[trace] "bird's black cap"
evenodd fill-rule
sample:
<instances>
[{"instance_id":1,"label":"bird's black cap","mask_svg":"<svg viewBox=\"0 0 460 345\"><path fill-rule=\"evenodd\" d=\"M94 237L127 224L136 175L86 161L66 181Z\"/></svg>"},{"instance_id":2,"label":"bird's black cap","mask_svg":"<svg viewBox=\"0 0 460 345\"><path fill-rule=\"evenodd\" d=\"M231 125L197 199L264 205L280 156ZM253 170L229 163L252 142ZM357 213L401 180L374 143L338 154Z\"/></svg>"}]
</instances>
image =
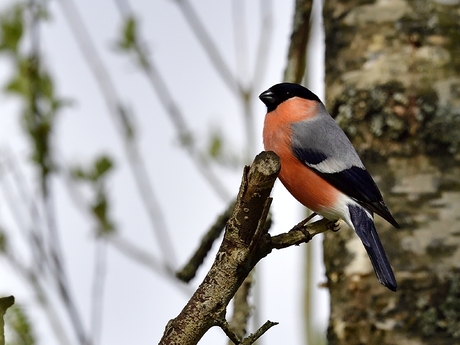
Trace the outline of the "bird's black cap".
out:
<instances>
[{"instance_id":1,"label":"bird's black cap","mask_svg":"<svg viewBox=\"0 0 460 345\"><path fill-rule=\"evenodd\" d=\"M273 86L259 95L259 97L263 103L267 106L267 111L269 112L275 110L277 107L279 105L285 101L293 97L298 97L310 100L321 102L319 98L312 92L308 89L298 84L290 83L281 83Z\"/></svg>"}]
</instances>

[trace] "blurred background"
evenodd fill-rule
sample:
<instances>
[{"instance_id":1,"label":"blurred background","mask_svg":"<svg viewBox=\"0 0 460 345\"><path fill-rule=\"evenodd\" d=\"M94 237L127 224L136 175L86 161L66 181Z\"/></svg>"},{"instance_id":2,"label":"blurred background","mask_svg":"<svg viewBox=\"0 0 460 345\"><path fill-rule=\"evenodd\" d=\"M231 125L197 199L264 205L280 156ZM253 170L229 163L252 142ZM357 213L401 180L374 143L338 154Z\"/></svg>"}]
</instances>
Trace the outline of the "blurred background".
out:
<instances>
[{"instance_id":1,"label":"blurred background","mask_svg":"<svg viewBox=\"0 0 460 345\"><path fill-rule=\"evenodd\" d=\"M218 242L190 284L179 282L173 275L189 258L205 233L237 194L242 170L262 148L261 134L265 108L257 98L261 92L284 79L294 15L294 1L270 0L253 1L129 0L85 0L31 1L0 0L0 202L0 296L15 295L16 305L7 314L6 340L13 344L149 344L158 342L169 319L177 315L202 279L213 260ZM254 317L251 330L255 329L268 319L279 322L260 342L264 344L305 344L308 333L314 344L323 342L329 310L327 289L317 287L325 281L321 253L321 239L319 235L307 246L294 247L272 253L258 265L256 284L251 299ZM312 15L305 84L324 100L324 35L322 27L320 1L315 1ZM287 231L305 216L305 210L277 183L274 189L272 234ZM202 340L203 344L225 344L226 338L221 329L211 329ZM306 327L305 297L315 314ZM305 263L307 255L315 259L309 269Z\"/></svg>"}]
</instances>

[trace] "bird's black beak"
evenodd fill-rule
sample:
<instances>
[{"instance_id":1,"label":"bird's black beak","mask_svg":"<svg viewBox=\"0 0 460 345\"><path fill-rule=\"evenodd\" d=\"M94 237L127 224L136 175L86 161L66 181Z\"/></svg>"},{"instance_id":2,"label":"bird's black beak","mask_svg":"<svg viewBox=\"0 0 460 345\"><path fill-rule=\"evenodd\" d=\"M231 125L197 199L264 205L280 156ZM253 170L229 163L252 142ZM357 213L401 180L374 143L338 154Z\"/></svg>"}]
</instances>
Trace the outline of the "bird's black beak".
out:
<instances>
[{"instance_id":1,"label":"bird's black beak","mask_svg":"<svg viewBox=\"0 0 460 345\"><path fill-rule=\"evenodd\" d=\"M267 111L270 112L274 110L275 110L279 103L277 98L271 89L268 89L259 95L260 100L267 106Z\"/></svg>"},{"instance_id":2,"label":"bird's black beak","mask_svg":"<svg viewBox=\"0 0 460 345\"><path fill-rule=\"evenodd\" d=\"M260 100L266 105L268 106L274 104L275 102L275 96L273 92L269 89L259 95Z\"/></svg>"}]
</instances>

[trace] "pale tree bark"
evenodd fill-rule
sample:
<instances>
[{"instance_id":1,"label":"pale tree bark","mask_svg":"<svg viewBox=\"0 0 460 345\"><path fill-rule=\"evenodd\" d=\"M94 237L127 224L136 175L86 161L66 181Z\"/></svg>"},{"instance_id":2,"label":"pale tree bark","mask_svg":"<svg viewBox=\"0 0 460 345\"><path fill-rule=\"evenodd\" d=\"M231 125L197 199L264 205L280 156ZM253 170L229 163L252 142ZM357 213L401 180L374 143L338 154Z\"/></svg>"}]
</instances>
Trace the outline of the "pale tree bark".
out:
<instances>
[{"instance_id":1,"label":"pale tree bark","mask_svg":"<svg viewBox=\"0 0 460 345\"><path fill-rule=\"evenodd\" d=\"M379 284L357 236L347 229L326 234L324 245L328 285L331 296L331 314L328 332L328 344L460 344L460 156L458 150L460 139L460 1L395 0L362 1L356 0L326 0L325 5L327 107L352 140L381 189L388 205L402 226L402 230L396 230L376 216L377 227L396 275L398 290L395 294Z\"/></svg>"}]
</instances>

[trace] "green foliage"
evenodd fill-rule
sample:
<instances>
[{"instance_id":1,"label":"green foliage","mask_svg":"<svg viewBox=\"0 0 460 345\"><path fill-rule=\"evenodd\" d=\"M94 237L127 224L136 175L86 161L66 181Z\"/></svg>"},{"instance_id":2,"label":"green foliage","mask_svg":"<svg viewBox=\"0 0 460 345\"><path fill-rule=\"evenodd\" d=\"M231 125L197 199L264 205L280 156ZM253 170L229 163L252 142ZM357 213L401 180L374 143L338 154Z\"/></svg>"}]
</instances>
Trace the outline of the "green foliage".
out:
<instances>
[{"instance_id":1,"label":"green foliage","mask_svg":"<svg viewBox=\"0 0 460 345\"><path fill-rule=\"evenodd\" d=\"M92 212L98 222L97 235L107 235L113 233L115 227L113 221L109 218L108 213L109 205L106 193L100 192L100 190L97 194L93 204L92 203L91 210Z\"/></svg>"},{"instance_id":2,"label":"green foliage","mask_svg":"<svg viewBox=\"0 0 460 345\"><path fill-rule=\"evenodd\" d=\"M3 13L0 17L0 51L2 51L15 55L17 54L19 48L19 44L22 37L24 31L23 14L23 5L18 4Z\"/></svg>"},{"instance_id":3,"label":"green foliage","mask_svg":"<svg viewBox=\"0 0 460 345\"><path fill-rule=\"evenodd\" d=\"M10 332L10 338L7 344L10 345L31 345L35 344L35 336L34 331L31 324L28 316L23 308L19 306L15 305L10 308L6 314L6 323L8 328Z\"/></svg>"},{"instance_id":4,"label":"green foliage","mask_svg":"<svg viewBox=\"0 0 460 345\"><path fill-rule=\"evenodd\" d=\"M96 158L92 165L87 168L79 167L72 168L71 174L75 180L88 183L91 187L94 193L93 199L90 203L89 208L97 223L97 227L96 232L98 236L111 234L115 229L114 223L109 214L110 206L105 186L108 173L113 169L114 165L112 159L105 155L101 155L100 157Z\"/></svg>"},{"instance_id":5,"label":"green foliage","mask_svg":"<svg viewBox=\"0 0 460 345\"><path fill-rule=\"evenodd\" d=\"M92 183L99 183L105 176L113 167L113 162L111 158L105 155L103 155L95 159L93 165L86 169L84 169L81 167L76 167L72 169L72 175L73 177L81 180L85 180Z\"/></svg>"},{"instance_id":6,"label":"green foliage","mask_svg":"<svg viewBox=\"0 0 460 345\"><path fill-rule=\"evenodd\" d=\"M119 39L114 43L118 51L126 53L132 53L137 61L136 62L144 69L151 69L146 55L144 51L139 43L137 32L138 27L136 19L132 16L126 18L122 28L121 33Z\"/></svg>"},{"instance_id":7,"label":"green foliage","mask_svg":"<svg viewBox=\"0 0 460 345\"><path fill-rule=\"evenodd\" d=\"M223 140L222 135L216 132L213 132L210 138L209 147L209 153L212 158L217 158L221 156L223 151Z\"/></svg>"},{"instance_id":8,"label":"green foliage","mask_svg":"<svg viewBox=\"0 0 460 345\"><path fill-rule=\"evenodd\" d=\"M22 121L25 131L33 145L32 160L37 166L41 173L42 185L43 192L46 193L46 178L53 168L50 144L50 138L55 122L56 115L61 108L69 103L68 101L56 96L53 80L51 76L42 65L40 57L36 51L25 53L20 50L21 44L25 38L23 34L27 29L24 17L24 7L20 5L14 5L11 9L7 10L0 19L0 52L9 57L14 67L11 76L3 88L5 92L19 97L22 107ZM35 20L44 17L42 10Z\"/></svg>"},{"instance_id":9,"label":"green foliage","mask_svg":"<svg viewBox=\"0 0 460 345\"><path fill-rule=\"evenodd\" d=\"M130 51L134 49L136 45L136 38L137 22L134 17L128 17L123 24L122 31L119 39L116 43L117 48L122 51Z\"/></svg>"}]
</instances>

